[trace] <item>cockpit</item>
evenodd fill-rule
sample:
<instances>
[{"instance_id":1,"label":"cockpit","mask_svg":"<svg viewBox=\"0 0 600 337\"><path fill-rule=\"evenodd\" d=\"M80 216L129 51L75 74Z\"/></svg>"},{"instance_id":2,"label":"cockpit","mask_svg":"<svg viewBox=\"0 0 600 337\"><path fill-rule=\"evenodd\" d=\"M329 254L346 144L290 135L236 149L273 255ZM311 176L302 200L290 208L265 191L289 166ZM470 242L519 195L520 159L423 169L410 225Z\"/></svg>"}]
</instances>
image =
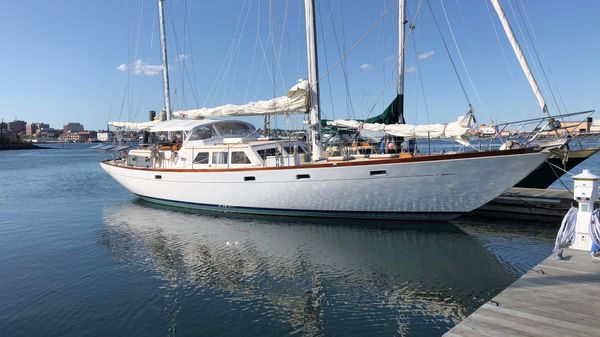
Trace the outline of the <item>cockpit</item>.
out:
<instances>
[{"instance_id":1,"label":"cockpit","mask_svg":"<svg viewBox=\"0 0 600 337\"><path fill-rule=\"evenodd\" d=\"M241 121L214 121L193 127L189 132L185 141L185 146L194 146L205 145L209 143L222 142L229 143L233 142L248 141L257 139L256 129L252 124Z\"/></svg>"}]
</instances>

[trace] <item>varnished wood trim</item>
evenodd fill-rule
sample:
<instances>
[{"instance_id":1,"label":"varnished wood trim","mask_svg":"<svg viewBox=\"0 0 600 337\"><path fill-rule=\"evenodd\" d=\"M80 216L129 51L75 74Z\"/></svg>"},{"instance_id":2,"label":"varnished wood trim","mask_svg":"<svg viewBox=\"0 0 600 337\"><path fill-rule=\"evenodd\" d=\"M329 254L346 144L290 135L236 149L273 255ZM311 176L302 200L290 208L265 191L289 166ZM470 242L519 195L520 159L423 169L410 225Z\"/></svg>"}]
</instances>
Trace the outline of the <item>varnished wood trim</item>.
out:
<instances>
[{"instance_id":1,"label":"varnished wood trim","mask_svg":"<svg viewBox=\"0 0 600 337\"><path fill-rule=\"evenodd\" d=\"M451 154L443 155L421 156L409 158L389 158L359 161L337 162L327 162L325 161L321 164L306 164L298 166L263 167L243 168L230 168L208 169L175 169L153 168L130 167L126 166L116 165L109 160L102 161L103 164L126 169L157 172L224 172L278 170L301 169L326 168L352 166L363 166L383 164L408 163L415 162L423 162L443 160L476 158L514 155L528 153L535 153L536 151L529 149L515 149L513 150L489 151Z\"/></svg>"}]
</instances>

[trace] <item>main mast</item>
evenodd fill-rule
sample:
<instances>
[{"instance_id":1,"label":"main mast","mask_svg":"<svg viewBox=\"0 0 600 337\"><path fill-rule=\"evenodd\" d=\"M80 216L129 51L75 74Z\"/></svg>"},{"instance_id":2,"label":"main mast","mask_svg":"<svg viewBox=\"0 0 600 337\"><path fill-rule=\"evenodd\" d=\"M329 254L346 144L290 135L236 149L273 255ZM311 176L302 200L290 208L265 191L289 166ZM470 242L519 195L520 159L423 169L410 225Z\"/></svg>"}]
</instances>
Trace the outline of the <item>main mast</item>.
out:
<instances>
[{"instance_id":1,"label":"main mast","mask_svg":"<svg viewBox=\"0 0 600 337\"><path fill-rule=\"evenodd\" d=\"M496 11L502 24L504 30L509 40L524 73L532 89L540 107L546 115L550 116L546 102L536 81L520 46L509 23L499 0L490 0Z\"/></svg>"},{"instance_id":2,"label":"main mast","mask_svg":"<svg viewBox=\"0 0 600 337\"><path fill-rule=\"evenodd\" d=\"M405 6L405 0L399 0L398 33L399 40L398 41L398 71L397 88L396 109L398 116L397 123L405 123L404 116L404 56L405 34L406 13Z\"/></svg>"},{"instance_id":3,"label":"main mast","mask_svg":"<svg viewBox=\"0 0 600 337\"><path fill-rule=\"evenodd\" d=\"M159 15L161 40L162 56L163 80L163 88L164 102L166 113L166 119L170 120L171 118L170 91L169 87L168 66L167 54L166 35L164 15L164 0L158 0Z\"/></svg>"},{"instance_id":4,"label":"main mast","mask_svg":"<svg viewBox=\"0 0 600 337\"><path fill-rule=\"evenodd\" d=\"M305 0L305 10L306 32L308 69L309 95L310 106L309 111L310 115L309 122L309 131L311 150L312 161L319 160L322 156L321 139L321 120L319 106L319 94L317 52L317 41L314 8L314 0Z\"/></svg>"}]
</instances>

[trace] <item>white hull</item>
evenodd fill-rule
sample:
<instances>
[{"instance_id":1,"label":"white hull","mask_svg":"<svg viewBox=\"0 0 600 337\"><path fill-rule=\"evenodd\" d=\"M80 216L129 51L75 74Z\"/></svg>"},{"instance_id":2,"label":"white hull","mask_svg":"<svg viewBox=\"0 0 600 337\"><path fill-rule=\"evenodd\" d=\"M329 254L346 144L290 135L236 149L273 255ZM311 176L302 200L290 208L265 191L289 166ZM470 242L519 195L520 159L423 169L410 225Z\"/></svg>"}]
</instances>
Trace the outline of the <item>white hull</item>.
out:
<instances>
[{"instance_id":1,"label":"white hull","mask_svg":"<svg viewBox=\"0 0 600 337\"><path fill-rule=\"evenodd\" d=\"M323 167L284 167L272 169L225 170L188 170L144 169L119 166L106 162L100 163L103 169L131 192L147 200L168 205L232 212L258 214L280 214L297 216L362 217L425 220L436 220L451 219L480 207L505 191L530 173L548 157L547 153L510 154L501 154L453 159L451 155L444 159L421 161L387 161ZM372 171L385 171L386 175L371 175ZM310 175L310 178L297 179L297 175ZM245 181L245 177L254 177L254 181Z\"/></svg>"}]
</instances>

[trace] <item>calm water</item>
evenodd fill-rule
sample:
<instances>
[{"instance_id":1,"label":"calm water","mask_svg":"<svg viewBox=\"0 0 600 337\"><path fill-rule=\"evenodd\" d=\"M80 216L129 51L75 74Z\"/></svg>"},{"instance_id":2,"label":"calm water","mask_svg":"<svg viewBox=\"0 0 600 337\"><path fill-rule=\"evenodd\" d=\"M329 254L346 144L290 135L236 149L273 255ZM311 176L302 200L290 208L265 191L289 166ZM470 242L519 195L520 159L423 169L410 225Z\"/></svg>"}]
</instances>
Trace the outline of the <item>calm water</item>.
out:
<instances>
[{"instance_id":1,"label":"calm water","mask_svg":"<svg viewBox=\"0 0 600 337\"><path fill-rule=\"evenodd\" d=\"M123 189L100 170L98 163L104 156L81 145L71 145L63 149L0 152L0 335L5 336L372 336L439 336L550 253L556 228L549 226L524 227L521 223L465 223L428 225L417 224L235 217L183 212L145 204Z\"/></svg>"}]
</instances>

